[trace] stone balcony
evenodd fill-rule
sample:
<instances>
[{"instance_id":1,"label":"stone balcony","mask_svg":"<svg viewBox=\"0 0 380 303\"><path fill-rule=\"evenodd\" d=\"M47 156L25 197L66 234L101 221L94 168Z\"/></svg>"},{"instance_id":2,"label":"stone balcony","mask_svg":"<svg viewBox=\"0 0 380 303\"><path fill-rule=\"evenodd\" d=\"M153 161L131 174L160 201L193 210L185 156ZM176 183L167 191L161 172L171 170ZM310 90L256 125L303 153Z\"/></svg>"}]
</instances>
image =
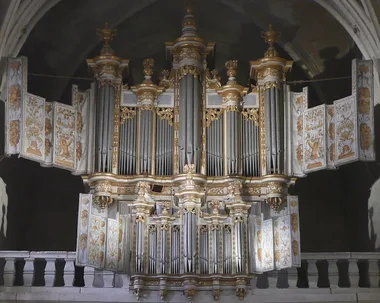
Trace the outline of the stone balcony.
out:
<instances>
[{"instance_id":1,"label":"stone balcony","mask_svg":"<svg viewBox=\"0 0 380 303\"><path fill-rule=\"evenodd\" d=\"M75 252L38 252L16 251L0 251L0 302L38 302L47 301L72 302L76 301L87 302L137 302L136 298L130 289L128 276L98 271L91 268L76 267L74 263L75 257ZM262 274L253 278L244 301L251 302L380 302L380 253L303 253L302 258L302 267ZM157 291L144 290L138 302L163 302ZM241 302L235 293L235 288L222 290L219 302ZM211 290L197 291L193 302L214 302ZM179 291L169 291L165 302L188 302L187 298Z\"/></svg>"}]
</instances>

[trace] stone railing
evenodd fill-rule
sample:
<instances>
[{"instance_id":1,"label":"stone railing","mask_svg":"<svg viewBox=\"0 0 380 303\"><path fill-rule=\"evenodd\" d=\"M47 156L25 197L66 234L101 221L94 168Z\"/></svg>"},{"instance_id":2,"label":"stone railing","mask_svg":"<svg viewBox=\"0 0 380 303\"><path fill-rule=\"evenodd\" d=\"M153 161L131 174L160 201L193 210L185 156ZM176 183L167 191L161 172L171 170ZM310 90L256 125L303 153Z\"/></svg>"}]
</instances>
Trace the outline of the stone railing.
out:
<instances>
[{"instance_id":1,"label":"stone railing","mask_svg":"<svg viewBox=\"0 0 380 303\"><path fill-rule=\"evenodd\" d=\"M137 302L136 298L129 289L129 278L125 275L75 266L75 252L38 252L16 251L0 251L0 301L12 302L23 301L67 301ZM325 301L344 302L380 302L380 253L302 253L302 267L261 274L254 277L245 300L259 302L321 302ZM239 300L234 291L222 290L220 300L231 303ZM159 293L145 291L139 301L160 302ZM169 293L165 301L174 302L184 302L188 300L179 292ZM193 301L208 302L213 300L210 292L199 291Z\"/></svg>"}]
</instances>

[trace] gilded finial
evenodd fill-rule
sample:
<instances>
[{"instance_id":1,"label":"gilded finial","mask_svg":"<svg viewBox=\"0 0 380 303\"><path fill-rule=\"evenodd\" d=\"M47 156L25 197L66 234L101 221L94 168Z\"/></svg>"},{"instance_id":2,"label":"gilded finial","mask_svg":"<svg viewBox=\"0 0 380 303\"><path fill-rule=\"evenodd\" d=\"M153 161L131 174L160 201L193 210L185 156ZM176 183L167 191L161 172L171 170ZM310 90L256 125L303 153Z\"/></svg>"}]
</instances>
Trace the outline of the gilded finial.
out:
<instances>
[{"instance_id":1,"label":"gilded finial","mask_svg":"<svg viewBox=\"0 0 380 303\"><path fill-rule=\"evenodd\" d=\"M104 43L104 45L109 45L110 41L112 41L117 31L116 29L110 29L107 22L106 21L105 27L102 29L96 29L96 32L97 34Z\"/></svg>"},{"instance_id":2,"label":"gilded finial","mask_svg":"<svg viewBox=\"0 0 380 303\"><path fill-rule=\"evenodd\" d=\"M278 39L281 35L281 33L272 29L272 25L270 23L268 30L264 32L261 32L261 36L263 37L265 42L269 45L269 47L265 54L265 57L274 57L278 56L278 52L275 50L274 46L275 42L276 44Z\"/></svg>"},{"instance_id":3,"label":"gilded finial","mask_svg":"<svg viewBox=\"0 0 380 303\"><path fill-rule=\"evenodd\" d=\"M144 60L143 63L144 71L143 69L144 75L146 80L150 80L152 75L153 75L154 71L154 59L150 58L148 58Z\"/></svg>"},{"instance_id":4,"label":"gilded finial","mask_svg":"<svg viewBox=\"0 0 380 303\"><path fill-rule=\"evenodd\" d=\"M228 80L227 84L234 84L236 83L235 79L237 72L238 65L238 61L236 60L230 60L225 63L225 67L227 68L227 72Z\"/></svg>"},{"instance_id":5,"label":"gilded finial","mask_svg":"<svg viewBox=\"0 0 380 303\"><path fill-rule=\"evenodd\" d=\"M183 30L190 28L192 28L194 31L196 28L196 23L195 19L193 15L193 9L191 5L191 0L185 0L185 16L183 22Z\"/></svg>"},{"instance_id":6,"label":"gilded finial","mask_svg":"<svg viewBox=\"0 0 380 303\"><path fill-rule=\"evenodd\" d=\"M184 7L185 7L185 11L186 15L192 15L193 13L193 8L191 4L191 0L185 0Z\"/></svg>"}]
</instances>

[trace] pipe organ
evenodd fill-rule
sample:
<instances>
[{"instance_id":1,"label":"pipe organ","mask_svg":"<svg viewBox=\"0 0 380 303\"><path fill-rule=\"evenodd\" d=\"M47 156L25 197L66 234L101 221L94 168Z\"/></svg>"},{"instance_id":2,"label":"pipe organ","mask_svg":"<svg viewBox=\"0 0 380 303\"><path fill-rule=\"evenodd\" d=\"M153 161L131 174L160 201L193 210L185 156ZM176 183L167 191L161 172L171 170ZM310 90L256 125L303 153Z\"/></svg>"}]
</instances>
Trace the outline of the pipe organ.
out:
<instances>
[{"instance_id":1,"label":"pipe organ","mask_svg":"<svg viewBox=\"0 0 380 303\"><path fill-rule=\"evenodd\" d=\"M352 73L353 85L352 94L331 104L308 108L307 87L301 92L291 92L286 83L286 75L293 63L280 57L274 46L280 34L271 28L262 34L269 47L262 59L250 62L253 85L246 87L236 82L238 60L226 61L227 82L222 85L217 71L208 69L209 58L214 54L214 44L205 42L198 34L192 10L187 4L183 23L182 36L165 45L172 63L172 69L162 71L158 84L153 82L154 60L149 58L143 61L144 82L132 86L122 83L122 75L128 66L128 60L117 57L110 45L116 31L107 27L97 31L103 42L100 55L86 61L94 73L94 82L88 90L81 90L74 84L72 105L48 101L27 91L27 58L8 58L6 114L6 152L39 162L44 166L54 166L82 176L92 189L79 197L77 251L76 265L115 272L115 286L118 276L125 274L131 279L129 287L139 298L144 290L158 291L163 300L170 291L181 291L191 300L197 292L211 291L215 301L225 292L233 291L242 299L249 289L253 275L300 265L299 197L288 194L296 178L320 169L336 169L341 165L357 160L370 161L375 159L374 147L373 62L354 59Z\"/></svg>"}]
</instances>

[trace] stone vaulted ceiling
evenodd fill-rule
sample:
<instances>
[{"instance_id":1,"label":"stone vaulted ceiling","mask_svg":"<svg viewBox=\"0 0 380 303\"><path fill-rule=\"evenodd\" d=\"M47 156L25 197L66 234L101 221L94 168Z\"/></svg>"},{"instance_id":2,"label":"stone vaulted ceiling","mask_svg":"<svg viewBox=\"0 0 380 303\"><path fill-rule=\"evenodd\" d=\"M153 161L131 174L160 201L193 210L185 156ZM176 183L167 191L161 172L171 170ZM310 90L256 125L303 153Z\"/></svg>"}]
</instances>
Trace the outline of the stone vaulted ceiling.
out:
<instances>
[{"instance_id":1,"label":"stone vaulted ceiling","mask_svg":"<svg viewBox=\"0 0 380 303\"><path fill-rule=\"evenodd\" d=\"M113 43L113 47L119 56L130 59L131 76L128 81L137 83L142 80L141 63L144 58L151 57L155 59L157 72L166 67L164 42L173 40L180 35L183 12L183 1L175 0L75 0L56 1L50 8L32 28L24 28L30 33L19 54L29 57L29 72L70 76L88 76L85 59L97 54L100 47L99 40L95 33L95 28L103 26L105 22L109 22L110 26L118 29L118 33ZM297 66L291 77L296 79L324 75L329 63L332 59L339 60L346 57L354 47L354 42L345 30L328 11L312 0L205 0L197 0L194 5L200 35L208 41L216 41L215 67L221 70L226 59L238 59L240 63L239 81L246 85L248 78L248 61L262 57L266 47L260 36L260 31L267 28L269 23L282 32L280 44L284 55L292 58ZM66 79L50 79L30 78L30 87L34 92L52 100L62 99L63 94L68 92L70 81Z\"/></svg>"}]
</instances>

